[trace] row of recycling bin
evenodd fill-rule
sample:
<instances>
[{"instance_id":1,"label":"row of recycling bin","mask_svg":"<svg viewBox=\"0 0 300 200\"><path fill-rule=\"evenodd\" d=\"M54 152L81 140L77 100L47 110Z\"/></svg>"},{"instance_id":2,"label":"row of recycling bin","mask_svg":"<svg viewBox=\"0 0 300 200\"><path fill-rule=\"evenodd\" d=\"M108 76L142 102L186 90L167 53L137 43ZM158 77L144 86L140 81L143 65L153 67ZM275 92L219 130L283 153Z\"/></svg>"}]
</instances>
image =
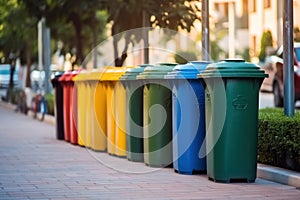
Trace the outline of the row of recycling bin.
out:
<instances>
[{"instance_id":1,"label":"row of recycling bin","mask_svg":"<svg viewBox=\"0 0 300 200\"><path fill-rule=\"evenodd\" d=\"M252 183L256 179L257 149L258 99L259 89L263 80L267 75L255 65L241 60L226 60L216 63L197 61L181 65L164 63L157 65L142 65L135 67L104 67L89 71L75 71L57 75L52 81L55 91L56 102L57 138L98 151L106 151L110 154L121 157L126 157L131 161L142 162L151 167L157 167L172 166L178 173L189 174L200 172L207 172L209 179L220 182L229 182L235 180L245 180Z\"/></svg>"}]
</instances>

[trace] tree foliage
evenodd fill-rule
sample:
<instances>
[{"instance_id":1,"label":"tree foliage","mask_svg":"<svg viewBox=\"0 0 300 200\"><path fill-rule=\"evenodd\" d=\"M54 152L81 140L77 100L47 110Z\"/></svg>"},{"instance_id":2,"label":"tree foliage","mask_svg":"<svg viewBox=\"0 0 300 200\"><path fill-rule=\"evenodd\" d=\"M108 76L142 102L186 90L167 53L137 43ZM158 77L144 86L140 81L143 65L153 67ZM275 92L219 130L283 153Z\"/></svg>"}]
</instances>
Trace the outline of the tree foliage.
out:
<instances>
[{"instance_id":1,"label":"tree foliage","mask_svg":"<svg viewBox=\"0 0 300 200\"><path fill-rule=\"evenodd\" d=\"M195 20L200 19L200 8L191 0L153 0L149 1L145 0L91 0L87 1L77 0L0 0L1 4L0 8L2 12L0 18L4 20L7 24L11 23L7 17L8 15L12 15L12 21L18 21L17 29L21 28L22 31L17 32L12 29L5 35L1 29L0 37L8 36L5 40L0 40L1 50L6 44L8 49L14 49L16 44L16 49L22 49L20 42L14 39L20 37L8 37L19 33L22 41L26 36L31 45L36 45L36 31L37 23L43 16L46 20L46 24L51 30L51 34L52 38L63 41L67 50L76 49L76 56L80 65L86 54L102 40L104 39L104 32L106 23L110 23L112 27L111 33L114 38L114 44L115 58L120 61L117 65L121 66L126 58L128 45L131 43L134 44L142 39L143 34L137 34L134 32L126 32L127 30L144 27L158 27L176 30L186 30L189 32L193 26ZM121 55L119 55L116 45L119 41L123 36L126 42ZM13 12L5 7L11 6L15 9L24 11L15 16ZM106 12L109 17L105 19ZM34 49L32 46L28 49ZM13 42L8 41L13 39Z\"/></svg>"},{"instance_id":2,"label":"tree foliage","mask_svg":"<svg viewBox=\"0 0 300 200\"><path fill-rule=\"evenodd\" d=\"M186 30L189 32L193 26L195 20L200 19L200 12L199 7L194 4L194 1L178 0L153 0L149 1L145 0L119 0L111 1L107 0L105 4L109 15L108 22L112 22L112 36L114 36L114 48L116 61L115 62L116 66L122 66L127 56L127 49L129 44L142 40L141 34L136 34L136 32L124 32L131 29L143 27L143 26L158 27L165 28L175 30ZM116 45L122 36L125 37L125 45L121 55L118 54L117 45ZM143 23L143 19L146 20L146 24ZM142 15L144 11L147 15ZM142 18L146 16L146 19Z\"/></svg>"},{"instance_id":3,"label":"tree foliage","mask_svg":"<svg viewBox=\"0 0 300 200\"><path fill-rule=\"evenodd\" d=\"M28 13L23 3L15 0L1 0L0 3L0 49L2 52L4 62L11 64L11 71L9 91L13 91L13 75L15 68L16 58L19 57L22 64L26 63L28 68L27 69L27 73L26 86L30 87L30 71L31 61L35 54L36 38L36 28L37 18L36 18ZM7 99L10 99L10 92L7 93Z\"/></svg>"},{"instance_id":4,"label":"tree foliage","mask_svg":"<svg viewBox=\"0 0 300 200\"><path fill-rule=\"evenodd\" d=\"M103 5L101 0L89 0L91 1L73 0L18 0L24 2L28 10L39 19L45 17L47 25L50 27L54 37L58 38L63 40L67 47L76 49L77 62L81 64L84 58L86 53L98 42L103 39L103 34L105 27L105 18L103 14L99 13L99 10L103 9ZM70 27L71 26L74 28L70 29ZM68 30L65 29L69 28Z\"/></svg>"},{"instance_id":5,"label":"tree foliage","mask_svg":"<svg viewBox=\"0 0 300 200\"><path fill-rule=\"evenodd\" d=\"M1 32L0 33L0 46L3 53L7 58L10 53L20 54L23 61L25 60L25 49L26 45L34 44L34 40L36 35L36 27L37 19L29 14L26 10L23 4L13 0L1 0L0 13ZM30 43L27 41L31 41Z\"/></svg>"}]
</instances>

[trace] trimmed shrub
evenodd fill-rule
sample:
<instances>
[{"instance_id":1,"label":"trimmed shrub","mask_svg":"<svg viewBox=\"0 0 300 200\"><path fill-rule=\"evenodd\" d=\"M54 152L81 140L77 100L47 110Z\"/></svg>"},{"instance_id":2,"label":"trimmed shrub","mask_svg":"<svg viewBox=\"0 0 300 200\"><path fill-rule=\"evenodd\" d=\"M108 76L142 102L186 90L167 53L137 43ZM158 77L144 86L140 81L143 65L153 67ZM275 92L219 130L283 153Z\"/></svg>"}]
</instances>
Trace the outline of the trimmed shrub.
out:
<instances>
[{"instance_id":1,"label":"trimmed shrub","mask_svg":"<svg viewBox=\"0 0 300 200\"><path fill-rule=\"evenodd\" d=\"M265 109L261 109L259 113L258 141L258 162L268 164L293 170L300 171L300 115L299 111L296 112L294 117L289 117L285 116L282 108L267 108Z\"/></svg>"}]
</instances>

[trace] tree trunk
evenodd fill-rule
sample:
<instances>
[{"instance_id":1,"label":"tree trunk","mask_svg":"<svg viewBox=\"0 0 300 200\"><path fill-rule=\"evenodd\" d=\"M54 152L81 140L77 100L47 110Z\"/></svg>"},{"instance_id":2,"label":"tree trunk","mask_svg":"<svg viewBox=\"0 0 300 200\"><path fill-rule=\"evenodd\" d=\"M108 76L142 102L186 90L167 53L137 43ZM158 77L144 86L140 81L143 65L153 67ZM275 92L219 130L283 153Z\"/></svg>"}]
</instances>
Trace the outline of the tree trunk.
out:
<instances>
[{"instance_id":1,"label":"tree trunk","mask_svg":"<svg viewBox=\"0 0 300 200\"><path fill-rule=\"evenodd\" d=\"M82 40L82 25L79 16L77 14L73 14L71 17L71 20L73 24L76 34L76 49L77 63L80 64L81 64L84 59L83 53Z\"/></svg>"},{"instance_id":2,"label":"tree trunk","mask_svg":"<svg viewBox=\"0 0 300 200\"><path fill-rule=\"evenodd\" d=\"M130 35L128 34L125 35L125 44L123 52L122 50L122 54L120 57L118 54L118 42L120 39L121 35L119 34L115 35L113 35L113 45L114 49L115 65L117 67L122 67L127 57L127 54L128 46L130 42Z\"/></svg>"},{"instance_id":3,"label":"tree trunk","mask_svg":"<svg viewBox=\"0 0 300 200\"><path fill-rule=\"evenodd\" d=\"M13 60L11 61L10 72L9 87L10 88L12 88L13 90L14 85L13 74L14 76L15 68L15 60Z\"/></svg>"},{"instance_id":4,"label":"tree trunk","mask_svg":"<svg viewBox=\"0 0 300 200\"><path fill-rule=\"evenodd\" d=\"M93 68L97 68L98 67L97 64L98 63L97 58L98 54L97 45L97 30L96 26L97 27L96 23L93 23L93 27L90 28L92 28L93 40L93 58L94 56L93 61Z\"/></svg>"},{"instance_id":5,"label":"tree trunk","mask_svg":"<svg viewBox=\"0 0 300 200\"><path fill-rule=\"evenodd\" d=\"M31 85L31 79L30 75L31 71L31 67L32 63L31 58L31 53L30 48L28 42L26 42L25 45L26 57L26 61L27 69L26 78L25 87L29 87L30 89Z\"/></svg>"},{"instance_id":6,"label":"tree trunk","mask_svg":"<svg viewBox=\"0 0 300 200\"><path fill-rule=\"evenodd\" d=\"M7 91L7 95L6 97L8 101L8 102L12 102L14 100L12 99L13 97L14 82L13 77L15 71L15 67L16 63L15 63L16 61L14 57L12 59L11 57L10 63L11 67L10 65L10 73L9 86Z\"/></svg>"},{"instance_id":7,"label":"tree trunk","mask_svg":"<svg viewBox=\"0 0 300 200\"><path fill-rule=\"evenodd\" d=\"M118 66L119 64L118 58L119 60L118 53L118 42L119 38L115 35L111 35L113 36L113 46L114 54L115 62L115 66ZM112 34L114 34L113 31Z\"/></svg>"}]
</instances>

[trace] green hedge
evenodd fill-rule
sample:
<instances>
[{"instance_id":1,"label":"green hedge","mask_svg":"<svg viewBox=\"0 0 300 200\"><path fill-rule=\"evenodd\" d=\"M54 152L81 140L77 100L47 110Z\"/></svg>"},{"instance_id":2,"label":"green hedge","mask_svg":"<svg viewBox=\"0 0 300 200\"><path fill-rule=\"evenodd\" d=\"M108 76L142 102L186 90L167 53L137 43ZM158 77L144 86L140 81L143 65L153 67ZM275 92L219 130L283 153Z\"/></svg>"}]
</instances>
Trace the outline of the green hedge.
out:
<instances>
[{"instance_id":1,"label":"green hedge","mask_svg":"<svg viewBox=\"0 0 300 200\"><path fill-rule=\"evenodd\" d=\"M54 98L53 94L49 93L45 95L45 99L47 104L47 114L52 115L54 115Z\"/></svg>"},{"instance_id":2,"label":"green hedge","mask_svg":"<svg viewBox=\"0 0 300 200\"><path fill-rule=\"evenodd\" d=\"M299 111L296 112L294 117L285 117L283 109L277 108L267 108L265 109L261 109L259 113L258 141L258 162L268 164L293 170L300 171L300 115Z\"/></svg>"}]
</instances>

